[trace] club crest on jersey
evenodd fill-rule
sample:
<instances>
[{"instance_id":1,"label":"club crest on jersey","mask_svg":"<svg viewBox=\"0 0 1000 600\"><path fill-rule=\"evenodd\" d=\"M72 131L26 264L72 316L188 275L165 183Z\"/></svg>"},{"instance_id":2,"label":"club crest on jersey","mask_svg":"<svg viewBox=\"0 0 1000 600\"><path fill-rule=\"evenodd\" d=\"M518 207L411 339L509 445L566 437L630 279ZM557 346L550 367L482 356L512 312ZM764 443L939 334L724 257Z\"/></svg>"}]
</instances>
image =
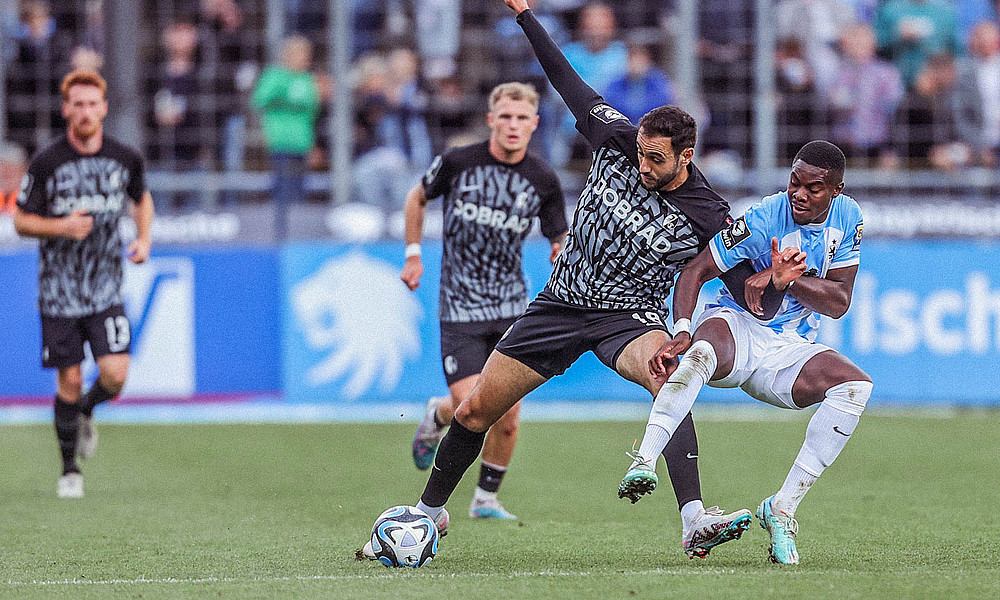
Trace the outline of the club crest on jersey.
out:
<instances>
[{"instance_id":1,"label":"club crest on jersey","mask_svg":"<svg viewBox=\"0 0 1000 600\"><path fill-rule=\"evenodd\" d=\"M864 226L863 223L859 223L856 227L852 249L852 251L859 251L860 249Z\"/></svg>"},{"instance_id":2,"label":"club crest on jersey","mask_svg":"<svg viewBox=\"0 0 1000 600\"><path fill-rule=\"evenodd\" d=\"M668 232L673 233L676 223L678 219L677 213L668 215L664 218L663 225L664 229Z\"/></svg>"},{"instance_id":3,"label":"club crest on jersey","mask_svg":"<svg viewBox=\"0 0 1000 600\"><path fill-rule=\"evenodd\" d=\"M729 227L720 232L721 240L726 250L731 250L743 241L751 237L751 233L745 222L744 217L740 217L733 222Z\"/></svg>"},{"instance_id":4,"label":"club crest on jersey","mask_svg":"<svg viewBox=\"0 0 1000 600\"><path fill-rule=\"evenodd\" d=\"M628 120L621 112L607 104L601 104L594 106L590 111L591 115L606 124L621 120Z\"/></svg>"}]
</instances>

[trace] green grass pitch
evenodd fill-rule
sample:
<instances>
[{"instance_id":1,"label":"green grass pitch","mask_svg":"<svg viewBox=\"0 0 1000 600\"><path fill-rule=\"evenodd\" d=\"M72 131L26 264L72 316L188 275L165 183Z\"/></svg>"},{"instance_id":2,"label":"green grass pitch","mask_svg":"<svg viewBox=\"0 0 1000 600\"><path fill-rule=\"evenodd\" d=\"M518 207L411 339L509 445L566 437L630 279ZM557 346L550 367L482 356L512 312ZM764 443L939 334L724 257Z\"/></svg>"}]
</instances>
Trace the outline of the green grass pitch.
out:
<instances>
[{"instance_id":1,"label":"green grass pitch","mask_svg":"<svg viewBox=\"0 0 1000 600\"><path fill-rule=\"evenodd\" d=\"M681 551L679 518L668 481L636 506L617 498L616 487L629 462L624 453L644 428L641 422L525 423L509 476L500 497L521 522L483 522L468 520L467 509L478 468L473 467L449 504L454 521L436 559L425 569L390 569L354 558L377 514L393 504L415 504L427 476L413 468L408 450L414 424L100 426L101 446L96 457L84 465L87 497L76 502L56 499L57 452L51 426L0 427L0 598L491 598L595 598L735 598L1000 598L1000 531L993 520L1000 502L1000 414L986 413L942 419L907 416L866 416L838 462L825 473L798 510L800 566L782 567L768 563L764 531L755 523L742 539L717 548L707 560L688 560ZM778 488L801 442L806 421L699 422L704 499L727 509L750 508Z\"/></svg>"}]
</instances>

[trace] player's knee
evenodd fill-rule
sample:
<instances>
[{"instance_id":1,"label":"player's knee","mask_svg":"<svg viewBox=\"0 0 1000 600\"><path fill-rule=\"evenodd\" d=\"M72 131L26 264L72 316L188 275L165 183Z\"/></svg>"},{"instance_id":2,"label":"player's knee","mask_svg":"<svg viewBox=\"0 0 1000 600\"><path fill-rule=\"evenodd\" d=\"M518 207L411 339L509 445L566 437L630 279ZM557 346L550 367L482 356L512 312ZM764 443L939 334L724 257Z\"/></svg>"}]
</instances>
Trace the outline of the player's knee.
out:
<instances>
[{"instance_id":1,"label":"player's knee","mask_svg":"<svg viewBox=\"0 0 1000 600\"><path fill-rule=\"evenodd\" d=\"M509 438L517 436L519 431L519 418L507 415L503 418L502 418L492 426L492 430L501 436Z\"/></svg>"},{"instance_id":2,"label":"player's knee","mask_svg":"<svg viewBox=\"0 0 1000 600\"><path fill-rule=\"evenodd\" d=\"M100 374L100 379L101 385L109 392L116 394L123 388L127 377L127 369L113 369Z\"/></svg>"},{"instance_id":3,"label":"player's knee","mask_svg":"<svg viewBox=\"0 0 1000 600\"><path fill-rule=\"evenodd\" d=\"M475 400L475 394L468 399L462 402L455 412L454 418L470 431L479 432L484 432L488 430L493 423L493 421L479 405Z\"/></svg>"},{"instance_id":4,"label":"player's knee","mask_svg":"<svg viewBox=\"0 0 1000 600\"><path fill-rule=\"evenodd\" d=\"M82 374L78 371L59 374L58 382L58 389L60 397L67 402L75 402L81 394L82 390Z\"/></svg>"},{"instance_id":5,"label":"player's knee","mask_svg":"<svg viewBox=\"0 0 1000 600\"><path fill-rule=\"evenodd\" d=\"M699 340L693 343L685 354L683 361L693 369L707 382L712 378L716 370L717 364L717 356L714 348L712 344L705 340Z\"/></svg>"},{"instance_id":6,"label":"player's knee","mask_svg":"<svg viewBox=\"0 0 1000 600\"><path fill-rule=\"evenodd\" d=\"M841 383L831 387L826 391L823 403L839 411L857 416L861 415L871 395L873 385L870 380L855 380Z\"/></svg>"}]
</instances>

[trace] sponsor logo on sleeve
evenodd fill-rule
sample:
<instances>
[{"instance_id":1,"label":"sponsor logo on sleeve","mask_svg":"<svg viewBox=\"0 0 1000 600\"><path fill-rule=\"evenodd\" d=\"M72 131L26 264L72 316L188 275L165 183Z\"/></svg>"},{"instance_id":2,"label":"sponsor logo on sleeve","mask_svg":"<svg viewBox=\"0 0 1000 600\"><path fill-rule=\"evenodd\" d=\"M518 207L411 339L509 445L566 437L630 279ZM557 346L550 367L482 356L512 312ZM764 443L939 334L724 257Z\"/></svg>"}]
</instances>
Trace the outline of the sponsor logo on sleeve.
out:
<instances>
[{"instance_id":1,"label":"sponsor logo on sleeve","mask_svg":"<svg viewBox=\"0 0 1000 600\"><path fill-rule=\"evenodd\" d=\"M621 120L628 121L628 119L621 112L607 104L602 103L595 106L590 110L590 114L597 119L606 124Z\"/></svg>"},{"instance_id":2,"label":"sponsor logo on sleeve","mask_svg":"<svg viewBox=\"0 0 1000 600\"><path fill-rule=\"evenodd\" d=\"M423 182L424 186L430 186L436 178L442 166L443 162L442 155L436 156L423 177Z\"/></svg>"},{"instance_id":3,"label":"sponsor logo on sleeve","mask_svg":"<svg viewBox=\"0 0 1000 600\"><path fill-rule=\"evenodd\" d=\"M852 249L852 251L859 251L862 239L863 234L864 224L860 222L856 227Z\"/></svg>"},{"instance_id":4,"label":"sponsor logo on sleeve","mask_svg":"<svg viewBox=\"0 0 1000 600\"><path fill-rule=\"evenodd\" d=\"M743 241L751 237L751 233L745 222L744 217L740 217L733 222L729 227L720 232L721 240L726 250L731 250Z\"/></svg>"},{"instance_id":5,"label":"sponsor logo on sleeve","mask_svg":"<svg viewBox=\"0 0 1000 600\"><path fill-rule=\"evenodd\" d=\"M18 205L24 205L27 201L33 186L33 177L29 174L24 174L21 179L19 192L16 201Z\"/></svg>"}]
</instances>

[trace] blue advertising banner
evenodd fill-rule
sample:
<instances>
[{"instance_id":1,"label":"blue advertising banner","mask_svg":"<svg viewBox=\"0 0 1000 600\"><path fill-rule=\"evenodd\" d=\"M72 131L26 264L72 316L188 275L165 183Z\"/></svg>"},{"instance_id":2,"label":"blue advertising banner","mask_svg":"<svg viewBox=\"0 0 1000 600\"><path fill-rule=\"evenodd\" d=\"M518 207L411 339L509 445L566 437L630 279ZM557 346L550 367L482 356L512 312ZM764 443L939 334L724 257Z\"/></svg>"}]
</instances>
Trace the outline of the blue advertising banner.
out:
<instances>
[{"instance_id":1,"label":"blue advertising banner","mask_svg":"<svg viewBox=\"0 0 1000 600\"><path fill-rule=\"evenodd\" d=\"M866 241L849 313L839 320L823 319L819 340L840 350L870 374L875 384L873 397L883 400L914 402L947 402L1000 404L1000 269L1000 245L993 243Z\"/></svg>"},{"instance_id":2,"label":"blue advertising banner","mask_svg":"<svg viewBox=\"0 0 1000 600\"><path fill-rule=\"evenodd\" d=\"M275 393L280 389L279 301L277 252L270 248L243 247L218 249L177 248L157 249L149 261L141 265L126 264L122 295L131 326L132 361L123 397L142 398L186 398L202 395L234 395L264 392ZM55 389L55 371L41 369L41 333L37 302L37 251L22 250L4 255L0 264L0 288L6 292L0 332L0 398L50 398ZM90 359L83 364L85 381L96 377L96 367Z\"/></svg>"},{"instance_id":3,"label":"blue advertising banner","mask_svg":"<svg viewBox=\"0 0 1000 600\"><path fill-rule=\"evenodd\" d=\"M142 398L180 398L283 393L291 403L415 402L447 391L441 365L437 314L440 244L424 244L424 274L420 288L410 293L398 278L403 263L401 243L387 242L357 245L318 243L290 244L279 250L267 247L159 248L148 265L128 266L124 301L132 323L133 365L125 395ZM823 318L819 340L843 352L873 376L875 402L1000 405L1000 270L1000 243L866 241L851 310L840 320ZM5 309L0 315L0 399L47 399L54 391L54 374L40 368L40 329L37 308L37 253L21 249L0 255L0 289L4 289ZM549 381L530 396L533 401L647 400L646 392L607 369L591 354L585 355L562 376ZM532 297L544 286L550 272L548 243L534 238L525 247L524 266ZM738 390L706 390L702 397L712 400L753 402Z\"/></svg>"},{"instance_id":4,"label":"blue advertising banner","mask_svg":"<svg viewBox=\"0 0 1000 600\"><path fill-rule=\"evenodd\" d=\"M297 244L286 247L282 258L284 367L285 391L290 400L311 402L410 401L446 392L441 364L437 311L440 246L425 243L423 284L411 294L397 278L403 262L400 242L362 245ZM952 402L979 404L1000 404L1000 289L994 280L999 276L984 265L1000 264L1000 244L875 241L866 243L850 312L838 321L824 317L819 341L838 349L870 373L875 383L875 402ZM646 400L648 393L604 367L592 354L586 354L565 373L530 394L531 400ZM549 274L548 243L535 239L525 245L524 266L532 296L543 287ZM702 397L713 401L752 401L739 390L706 389ZM717 281L703 289L702 299L710 299L718 288Z\"/></svg>"}]
</instances>

